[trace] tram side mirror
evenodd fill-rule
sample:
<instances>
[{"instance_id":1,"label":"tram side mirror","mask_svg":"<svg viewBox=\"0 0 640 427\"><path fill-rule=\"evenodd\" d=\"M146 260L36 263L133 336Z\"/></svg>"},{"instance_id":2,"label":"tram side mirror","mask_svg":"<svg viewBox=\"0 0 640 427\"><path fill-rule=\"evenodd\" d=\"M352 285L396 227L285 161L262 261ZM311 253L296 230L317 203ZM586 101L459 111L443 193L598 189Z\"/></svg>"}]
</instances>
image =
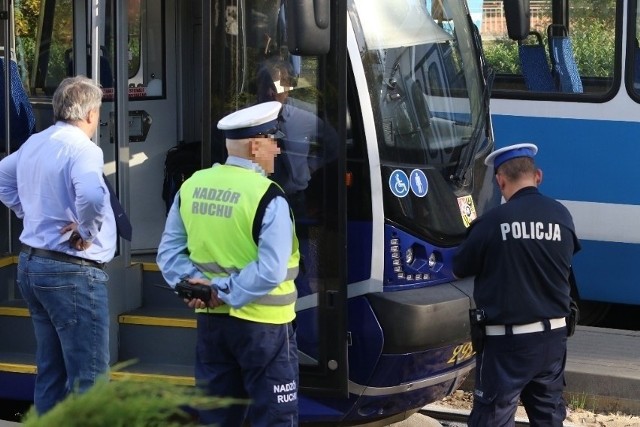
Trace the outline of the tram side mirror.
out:
<instances>
[{"instance_id":1,"label":"tram side mirror","mask_svg":"<svg viewBox=\"0 0 640 427\"><path fill-rule=\"evenodd\" d=\"M509 38L513 40L523 40L528 37L530 29L530 5L529 0L503 0L503 4L508 34Z\"/></svg>"},{"instance_id":2,"label":"tram side mirror","mask_svg":"<svg viewBox=\"0 0 640 427\"><path fill-rule=\"evenodd\" d=\"M329 52L330 46L330 0L314 0L310 1L290 1L286 2L286 21L289 51L293 54L302 56L307 55L323 55Z\"/></svg>"}]
</instances>

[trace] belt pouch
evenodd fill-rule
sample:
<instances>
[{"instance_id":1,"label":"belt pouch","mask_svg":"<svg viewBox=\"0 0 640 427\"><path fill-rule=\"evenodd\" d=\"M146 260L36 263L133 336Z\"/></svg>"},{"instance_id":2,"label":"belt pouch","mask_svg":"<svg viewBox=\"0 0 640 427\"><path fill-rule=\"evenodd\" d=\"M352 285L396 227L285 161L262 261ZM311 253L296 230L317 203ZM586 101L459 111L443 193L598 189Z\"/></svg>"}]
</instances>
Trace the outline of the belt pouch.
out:
<instances>
[{"instance_id":1,"label":"belt pouch","mask_svg":"<svg viewBox=\"0 0 640 427\"><path fill-rule=\"evenodd\" d=\"M479 309L470 309L469 312L470 322L471 336L471 340L473 349L476 353L480 353L483 351L486 334L485 327L486 320L485 315L483 310Z\"/></svg>"}]
</instances>

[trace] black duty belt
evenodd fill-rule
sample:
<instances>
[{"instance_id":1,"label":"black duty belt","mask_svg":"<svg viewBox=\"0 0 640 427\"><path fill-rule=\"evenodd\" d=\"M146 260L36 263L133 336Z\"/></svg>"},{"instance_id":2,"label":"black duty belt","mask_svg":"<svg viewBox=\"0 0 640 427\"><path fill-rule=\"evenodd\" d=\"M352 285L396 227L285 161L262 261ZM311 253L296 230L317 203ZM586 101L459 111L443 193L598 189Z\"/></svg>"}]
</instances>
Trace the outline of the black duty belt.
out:
<instances>
[{"instance_id":1,"label":"black duty belt","mask_svg":"<svg viewBox=\"0 0 640 427\"><path fill-rule=\"evenodd\" d=\"M104 270L106 264L100 262L70 255L65 253L50 250L34 248L24 244L22 244L21 251L29 255L52 259L58 261L87 266L98 268Z\"/></svg>"}]
</instances>

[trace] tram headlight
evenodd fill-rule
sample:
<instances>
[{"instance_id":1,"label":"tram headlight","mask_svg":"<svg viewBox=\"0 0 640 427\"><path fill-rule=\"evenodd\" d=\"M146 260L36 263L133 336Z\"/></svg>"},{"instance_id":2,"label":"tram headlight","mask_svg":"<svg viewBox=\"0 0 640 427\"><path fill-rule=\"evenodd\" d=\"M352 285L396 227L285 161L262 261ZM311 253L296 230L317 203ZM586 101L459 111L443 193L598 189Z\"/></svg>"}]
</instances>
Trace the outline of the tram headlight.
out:
<instances>
[{"instance_id":1,"label":"tram headlight","mask_svg":"<svg viewBox=\"0 0 640 427\"><path fill-rule=\"evenodd\" d=\"M414 258L414 252L412 247L411 247L406 250L404 259L406 264L410 264L413 262Z\"/></svg>"},{"instance_id":2,"label":"tram headlight","mask_svg":"<svg viewBox=\"0 0 640 427\"><path fill-rule=\"evenodd\" d=\"M394 265L399 265L399 262L401 258L400 247L400 240L397 238L391 238L389 244L390 242L389 248L390 254Z\"/></svg>"},{"instance_id":3,"label":"tram headlight","mask_svg":"<svg viewBox=\"0 0 640 427\"><path fill-rule=\"evenodd\" d=\"M435 266L437 262L437 258L434 252L429 256L428 261L428 265L430 269L433 269Z\"/></svg>"}]
</instances>

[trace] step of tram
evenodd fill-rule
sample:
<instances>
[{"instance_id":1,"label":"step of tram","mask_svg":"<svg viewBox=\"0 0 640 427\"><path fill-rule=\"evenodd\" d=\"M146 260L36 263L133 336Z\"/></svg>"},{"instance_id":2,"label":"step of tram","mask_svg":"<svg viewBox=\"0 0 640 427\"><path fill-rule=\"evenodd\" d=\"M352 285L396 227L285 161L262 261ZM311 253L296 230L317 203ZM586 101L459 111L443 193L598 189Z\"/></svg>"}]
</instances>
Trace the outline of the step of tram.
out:
<instances>
[{"instance_id":1,"label":"step of tram","mask_svg":"<svg viewBox=\"0 0 640 427\"><path fill-rule=\"evenodd\" d=\"M20 295L15 281L15 277L17 261L17 256L6 256L1 258L0 259L0 304L4 305L5 301L10 301Z\"/></svg>"},{"instance_id":2,"label":"step of tram","mask_svg":"<svg viewBox=\"0 0 640 427\"><path fill-rule=\"evenodd\" d=\"M181 384L193 384L193 367L195 355L195 315L178 296L169 290L155 262L142 262L142 290L141 307L122 313L118 317L119 339L119 362L136 362L112 372L113 379L128 376L166 381ZM630 414L640 414L640 331L635 331L579 326L575 335L568 340L568 357L566 369L566 396L568 401L581 402L585 409L599 411L619 411ZM11 257L0 259L3 280L0 284L0 316L4 322L0 332L0 370L24 373L35 373L34 359L35 343L31 322L25 303L20 298L12 276L17 260ZM473 390L473 372L461 387L466 390Z\"/></svg>"},{"instance_id":3,"label":"step of tram","mask_svg":"<svg viewBox=\"0 0 640 427\"><path fill-rule=\"evenodd\" d=\"M182 299L177 296L165 281L157 265L155 262L142 262L142 307L169 308L184 308L186 307Z\"/></svg>"},{"instance_id":4,"label":"step of tram","mask_svg":"<svg viewBox=\"0 0 640 427\"><path fill-rule=\"evenodd\" d=\"M27 354L31 353L35 353L36 346L32 322L26 304L23 300L10 300L0 303L0 318L2 322L2 326L0 329L0 353L4 353L9 352L18 354L23 353Z\"/></svg>"},{"instance_id":5,"label":"step of tram","mask_svg":"<svg viewBox=\"0 0 640 427\"><path fill-rule=\"evenodd\" d=\"M192 310L182 304L184 307L178 309L158 308L141 308L119 315L119 361L136 360L141 364L170 364L191 366L195 363L196 323L195 316Z\"/></svg>"},{"instance_id":6,"label":"step of tram","mask_svg":"<svg viewBox=\"0 0 640 427\"><path fill-rule=\"evenodd\" d=\"M147 262L143 260L133 260L142 266L141 307L117 315L118 360L115 364L116 370L111 376L118 378L124 375L165 380L181 384L192 384L195 355L195 315L173 291L166 284L155 262ZM0 331L0 370L19 373L35 373L35 352L36 346L32 323L25 301L21 299L15 281L16 256L0 258L0 317L2 324ZM127 365L123 369L121 363Z\"/></svg>"}]
</instances>

